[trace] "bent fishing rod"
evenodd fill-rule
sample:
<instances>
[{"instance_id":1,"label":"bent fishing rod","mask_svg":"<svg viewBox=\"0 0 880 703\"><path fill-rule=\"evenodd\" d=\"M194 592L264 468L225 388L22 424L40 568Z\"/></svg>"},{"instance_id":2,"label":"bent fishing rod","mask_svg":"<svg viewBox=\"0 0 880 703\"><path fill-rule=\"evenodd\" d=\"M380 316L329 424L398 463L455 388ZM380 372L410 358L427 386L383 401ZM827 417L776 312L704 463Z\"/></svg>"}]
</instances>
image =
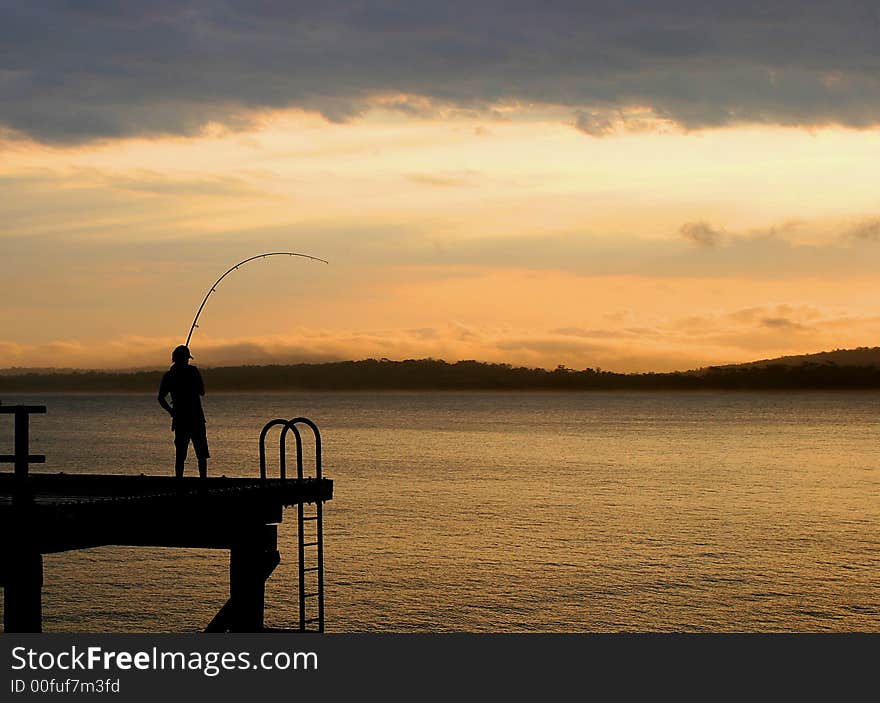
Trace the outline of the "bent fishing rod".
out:
<instances>
[{"instance_id":1,"label":"bent fishing rod","mask_svg":"<svg viewBox=\"0 0 880 703\"><path fill-rule=\"evenodd\" d=\"M194 330L198 327L198 320L200 315L212 293L214 293L217 287L225 277L245 264L254 260L274 256L291 256L305 258L324 263L329 265L329 262L323 259L305 254L293 252L270 252L256 255L239 262L226 271L212 284L201 303L197 311L185 343L188 348Z\"/></svg>"}]
</instances>

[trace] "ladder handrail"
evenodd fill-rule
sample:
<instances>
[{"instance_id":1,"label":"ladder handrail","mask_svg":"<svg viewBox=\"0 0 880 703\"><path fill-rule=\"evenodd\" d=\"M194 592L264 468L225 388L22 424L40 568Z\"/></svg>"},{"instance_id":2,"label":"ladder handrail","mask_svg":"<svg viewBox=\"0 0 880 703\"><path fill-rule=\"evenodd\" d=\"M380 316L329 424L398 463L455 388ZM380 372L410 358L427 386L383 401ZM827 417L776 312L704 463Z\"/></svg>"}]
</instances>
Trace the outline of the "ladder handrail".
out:
<instances>
[{"instance_id":1,"label":"ladder handrail","mask_svg":"<svg viewBox=\"0 0 880 703\"><path fill-rule=\"evenodd\" d=\"M260 476L261 480L266 480L266 463L265 440L270 429L275 426L284 425L284 429L281 436L280 455L280 478L286 481L286 463L285 440L287 431L291 429L294 431L297 447L298 478L302 478L302 440L301 435L295 426L291 426L290 421L282 418L277 418L266 423L263 428L260 435L259 444Z\"/></svg>"},{"instance_id":2,"label":"ladder handrail","mask_svg":"<svg viewBox=\"0 0 880 703\"><path fill-rule=\"evenodd\" d=\"M281 442L283 447L286 434L288 430L293 430L298 440L297 444L299 456L298 475L298 479L303 479L301 460L301 448L302 450L301 436L296 427L297 424L304 424L312 430L315 438L315 461L316 479L320 480L322 476L322 444L320 431L315 423L311 420L301 416L288 420L281 434Z\"/></svg>"},{"instance_id":3,"label":"ladder handrail","mask_svg":"<svg viewBox=\"0 0 880 703\"><path fill-rule=\"evenodd\" d=\"M283 479L286 479L286 437L288 430L293 430L296 444L296 455L297 479L301 481L303 472L303 444L301 435L297 428L288 421L284 426L280 435L279 460L280 473Z\"/></svg>"}]
</instances>

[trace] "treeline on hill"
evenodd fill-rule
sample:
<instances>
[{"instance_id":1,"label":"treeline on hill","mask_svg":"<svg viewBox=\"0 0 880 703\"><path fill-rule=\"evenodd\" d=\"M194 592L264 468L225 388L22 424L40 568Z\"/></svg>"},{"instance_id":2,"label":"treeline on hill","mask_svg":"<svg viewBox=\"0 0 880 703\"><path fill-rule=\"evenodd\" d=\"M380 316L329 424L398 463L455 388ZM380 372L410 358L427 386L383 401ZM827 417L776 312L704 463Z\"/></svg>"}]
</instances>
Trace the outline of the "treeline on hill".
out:
<instances>
[{"instance_id":1,"label":"treeline on hill","mask_svg":"<svg viewBox=\"0 0 880 703\"><path fill-rule=\"evenodd\" d=\"M876 366L841 366L831 363L820 364L712 367L692 372L623 374L596 369L574 370L560 366L553 371L473 361L450 363L433 359L398 361L371 360L289 365L223 367L201 369L209 391L356 390L546 390L573 391L596 390L727 390L880 389L880 369ZM25 392L152 392L157 389L162 371L147 371L122 373L84 371L56 373L28 373L0 375L0 393Z\"/></svg>"}]
</instances>

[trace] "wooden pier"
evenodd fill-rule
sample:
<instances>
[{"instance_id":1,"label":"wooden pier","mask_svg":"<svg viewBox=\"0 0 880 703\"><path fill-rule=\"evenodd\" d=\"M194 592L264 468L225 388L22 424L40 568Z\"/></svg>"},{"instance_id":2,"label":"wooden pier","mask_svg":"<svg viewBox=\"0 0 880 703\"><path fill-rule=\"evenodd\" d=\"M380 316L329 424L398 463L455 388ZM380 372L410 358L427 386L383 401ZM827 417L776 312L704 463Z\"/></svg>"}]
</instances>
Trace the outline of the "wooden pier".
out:
<instances>
[{"instance_id":1,"label":"wooden pier","mask_svg":"<svg viewBox=\"0 0 880 703\"><path fill-rule=\"evenodd\" d=\"M15 473L0 473L0 584L4 589L4 629L8 632L41 632L43 554L108 545L227 549L230 553L230 598L206 627L207 631L253 632L264 631L264 584L281 559L277 546L277 529L287 506L297 506L300 615L300 631L323 631L323 537L321 505L332 498L333 481L321 477L320 436L316 426L304 418L271 421L260 436L260 478L182 478L151 476L72 474L30 474L27 461L41 461L44 457L27 454L27 415L46 410L40 406L0 406L0 413L13 413L16 419L16 455L0 456L0 461L15 463ZM281 425L281 479L268 479L265 468L265 438L269 428ZM297 424L312 427L316 438L316 475L310 479L303 476L302 443ZM285 477L284 444L287 433L293 431L297 446L297 478ZM306 609L309 599L317 599L315 616ZM316 558L307 565L305 556L311 551ZM307 505L313 505L314 515L305 514Z\"/></svg>"}]
</instances>

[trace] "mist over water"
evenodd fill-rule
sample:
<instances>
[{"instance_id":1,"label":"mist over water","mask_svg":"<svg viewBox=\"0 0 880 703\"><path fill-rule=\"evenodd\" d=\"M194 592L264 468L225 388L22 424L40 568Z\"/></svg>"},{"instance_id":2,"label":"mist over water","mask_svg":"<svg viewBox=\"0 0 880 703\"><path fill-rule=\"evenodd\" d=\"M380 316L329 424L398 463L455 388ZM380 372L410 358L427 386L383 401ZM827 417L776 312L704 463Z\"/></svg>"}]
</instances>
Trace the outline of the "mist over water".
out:
<instances>
[{"instance_id":1,"label":"mist over water","mask_svg":"<svg viewBox=\"0 0 880 703\"><path fill-rule=\"evenodd\" d=\"M870 393L568 393L210 394L205 403L211 452L209 475L258 476L257 439L265 420L305 415L319 423L325 440L325 476L334 479L334 499L324 507L327 631L458 631L481 632L880 630L880 396ZM228 551L105 547L45 556L44 625L45 631L190 631L203 629L228 597ZM45 402L49 414L32 418L32 451L47 454L47 463L34 471L173 475L173 447L169 421L151 395L4 396L3 402ZM267 584L266 623L292 627L296 618L295 511L289 508L280 529L282 562ZM12 452L12 422L0 424L0 453ZM186 475L196 475L194 455Z\"/></svg>"}]
</instances>

